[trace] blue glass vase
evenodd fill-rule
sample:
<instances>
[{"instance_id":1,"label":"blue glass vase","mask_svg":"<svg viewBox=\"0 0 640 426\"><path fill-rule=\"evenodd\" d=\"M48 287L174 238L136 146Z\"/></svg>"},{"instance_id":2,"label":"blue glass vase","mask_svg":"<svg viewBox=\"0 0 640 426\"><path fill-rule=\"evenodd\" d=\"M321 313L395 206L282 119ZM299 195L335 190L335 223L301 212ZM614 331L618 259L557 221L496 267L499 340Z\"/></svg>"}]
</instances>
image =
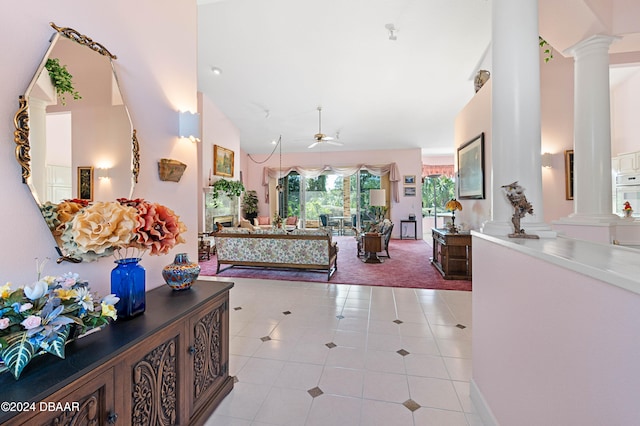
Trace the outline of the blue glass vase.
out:
<instances>
[{"instance_id":1,"label":"blue glass vase","mask_svg":"<svg viewBox=\"0 0 640 426\"><path fill-rule=\"evenodd\" d=\"M116 305L118 319L125 319L134 317L141 314L145 311L145 281L146 273L144 268L139 264L140 258L125 258L114 261L118 265L111 271L111 292L121 299Z\"/></svg>"}]
</instances>

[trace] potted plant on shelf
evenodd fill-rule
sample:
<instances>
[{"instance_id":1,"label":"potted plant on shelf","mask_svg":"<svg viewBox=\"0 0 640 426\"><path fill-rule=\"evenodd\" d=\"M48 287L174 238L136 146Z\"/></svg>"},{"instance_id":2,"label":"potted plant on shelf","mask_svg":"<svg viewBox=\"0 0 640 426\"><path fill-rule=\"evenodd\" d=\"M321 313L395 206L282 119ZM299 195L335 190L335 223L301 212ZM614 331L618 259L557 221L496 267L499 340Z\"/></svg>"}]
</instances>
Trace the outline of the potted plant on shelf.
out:
<instances>
[{"instance_id":1,"label":"potted plant on shelf","mask_svg":"<svg viewBox=\"0 0 640 426\"><path fill-rule=\"evenodd\" d=\"M245 214L246 219L252 223L258 214L258 198L256 190L249 190L244 193L242 201L242 208Z\"/></svg>"}]
</instances>

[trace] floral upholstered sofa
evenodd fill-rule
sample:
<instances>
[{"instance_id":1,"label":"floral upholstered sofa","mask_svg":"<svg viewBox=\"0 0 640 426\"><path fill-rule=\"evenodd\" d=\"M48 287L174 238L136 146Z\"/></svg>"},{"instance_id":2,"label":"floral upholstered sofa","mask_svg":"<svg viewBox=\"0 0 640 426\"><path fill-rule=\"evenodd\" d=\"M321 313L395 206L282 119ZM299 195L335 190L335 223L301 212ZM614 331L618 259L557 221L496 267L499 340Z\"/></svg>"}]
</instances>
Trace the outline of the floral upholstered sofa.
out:
<instances>
[{"instance_id":1,"label":"floral upholstered sofa","mask_svg":"<svg viewBox=\"0 0 640 426\"><path fill-rule=\"evenodd\" d=\"M224 228L220 232L213 233L217 252L217 273L219 273L221 265L226 264L235 266L270 267L300 269L326 272L328 281L337 269L337 256L338 250L337 243L332 241L331 235L326 230L315 230L295 229L289 232L283 229L263 230L259 229L254 231L241 228Z\"/></svg>"}]
</instances>

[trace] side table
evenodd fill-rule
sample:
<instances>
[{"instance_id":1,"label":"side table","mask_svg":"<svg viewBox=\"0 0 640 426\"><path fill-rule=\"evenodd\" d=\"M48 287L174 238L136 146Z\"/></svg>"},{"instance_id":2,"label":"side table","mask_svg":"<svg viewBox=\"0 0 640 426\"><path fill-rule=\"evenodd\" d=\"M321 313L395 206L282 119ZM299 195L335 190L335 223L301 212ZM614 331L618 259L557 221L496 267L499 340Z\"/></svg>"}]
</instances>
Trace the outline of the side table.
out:
<instances>
[{"instance_id":1,"label":"side table","mask_svg":"<svg viewBox=\"0 0 640 426\"><path fill-rule=\"evenodd\" d=\"M413 229L414 231L413 236L416 241L417 239L417 224L416 220L401 220L400 223L401 223L400 232L400 237L401 241L405 236L410 239L409 235L405 233L405 229L404 225L407 224L407 229L409 224L413 224Z\"/></svg>"},{"instance_id":2,"label":"side table","mask_svg":"<svg viewBox=\"0 0 640 426\"><path fill-rule=\"evenodd\" d=\"M432 228L433 246L433 256L431 260L432 264L440 272L444 279L449 279L472 280L472 239L469 232L458 232L452 233L445 229L440 229Z\"/></svg>"},{"instance_id":3,"label":"side table","mask_svg":"<svg viewBox=\"0 0 640 426\"><path fill-rule=\"evenodd\" d=\"M363 249L365 253L364 258L361 260L365 263L383 263L383 260L378 257L377 252L382 251L382 236L377 233L364 233L362 239L363 237Z\"/></svg>"}]
</instances>

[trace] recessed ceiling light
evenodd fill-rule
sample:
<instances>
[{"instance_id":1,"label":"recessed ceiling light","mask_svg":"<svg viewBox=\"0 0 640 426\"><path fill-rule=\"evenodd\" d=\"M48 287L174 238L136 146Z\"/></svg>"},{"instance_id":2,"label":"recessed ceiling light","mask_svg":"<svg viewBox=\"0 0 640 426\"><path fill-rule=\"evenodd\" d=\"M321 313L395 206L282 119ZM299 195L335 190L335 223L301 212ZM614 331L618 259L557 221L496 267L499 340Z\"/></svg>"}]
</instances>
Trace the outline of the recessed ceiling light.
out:
<instances>
[{"instance_id":1,"label":"recessed ceiling light","mask_svg":"<svg viewBox=\"0 0 640 426\"><path fill-rule=\"evenodd\" d=\"M223 72L222 71L220 68L213 66L215 67L211 67L211 70L214 75L219 75Z\"/></svg>"}]
</instances>

